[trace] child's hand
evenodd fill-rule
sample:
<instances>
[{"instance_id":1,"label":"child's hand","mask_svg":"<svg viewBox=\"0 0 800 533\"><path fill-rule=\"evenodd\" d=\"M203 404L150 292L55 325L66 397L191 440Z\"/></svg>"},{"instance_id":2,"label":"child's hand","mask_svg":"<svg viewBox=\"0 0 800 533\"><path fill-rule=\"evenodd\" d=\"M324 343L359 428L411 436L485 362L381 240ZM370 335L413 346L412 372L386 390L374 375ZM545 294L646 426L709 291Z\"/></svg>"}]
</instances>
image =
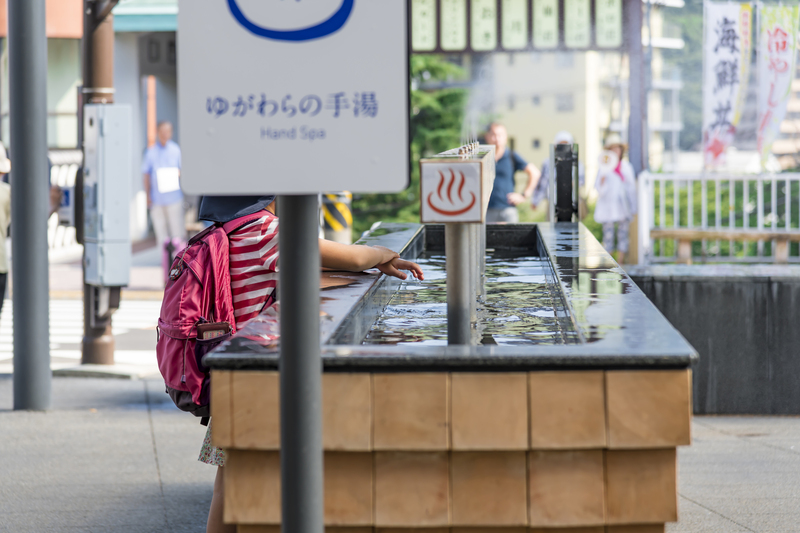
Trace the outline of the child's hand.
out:
<instances>
[{"instance_id":1,"label":"child's hand","mask_svg":"<svg viewBox=\"0 0 800 533\"><path fill-rule=\"evenodd\" d=\"M385 263L375 266L384 274L396 277L402 280L407 279L407 275L400 270L407 270L411 272L414 277L419 280L424 280L424 275L419 265L410 261L404 260L398 257L396 257Z\"/></svg>"},{"instance_id":2,"label":"child's hand","mask_svg":"<svg viewBox=\"0 0 800 533\"><path fill-rule=\"evenodd\" d=\"M381 265L390 262L392 259L399 258L399 254L391 249L382 246L376 245L375 246L371 246L371 248L379 253L379 258L375 265Z\"/></svg>"}]
</instances>

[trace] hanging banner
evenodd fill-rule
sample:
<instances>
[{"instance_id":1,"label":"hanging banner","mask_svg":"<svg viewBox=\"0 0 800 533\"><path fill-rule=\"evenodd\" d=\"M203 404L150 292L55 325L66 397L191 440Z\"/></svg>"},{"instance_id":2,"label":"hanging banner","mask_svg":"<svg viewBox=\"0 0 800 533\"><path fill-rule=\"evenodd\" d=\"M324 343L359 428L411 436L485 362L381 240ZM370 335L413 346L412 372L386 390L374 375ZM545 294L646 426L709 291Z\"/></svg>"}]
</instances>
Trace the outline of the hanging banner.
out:
<instances>
[{"instance_id":1,"label":"hanging banner","mask_svg":"<svg viewBox=\"0 0 800 533\"><path fill-rule=\"evenodd\" d=\"M781 123L785 116L788 102L791 92L791 83L795 76L795 69L798 23L798 6L789 7L783 6L763 6L760 12L761 26L758 52L759 106L759 116L757 138L757 145L761 158L761 164L763 169L771 152L772 146L779 134Z\"/></svg>"},{"instance_id":2,"label":"hanging banner","mask_svg":"<svg viewBox=\"0 0 800 533\"><path fill-rule=\"evenodd\" d=\"M703 146L705 169L712 169L723 163L727 147L733 142L737 125L740 120L747 86L752 43L752 8L750 4L723 3L705 2L704 62L703 85Z\"/></svg>"}]
</instances>

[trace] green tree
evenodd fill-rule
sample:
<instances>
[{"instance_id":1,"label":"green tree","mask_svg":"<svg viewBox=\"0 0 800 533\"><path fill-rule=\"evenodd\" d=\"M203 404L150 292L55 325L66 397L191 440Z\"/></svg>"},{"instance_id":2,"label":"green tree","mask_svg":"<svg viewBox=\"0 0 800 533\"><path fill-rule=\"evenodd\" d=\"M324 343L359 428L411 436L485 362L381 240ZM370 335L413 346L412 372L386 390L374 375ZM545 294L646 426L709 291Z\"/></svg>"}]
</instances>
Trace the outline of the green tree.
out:
<instances>
[{"instance_id":1,"label":"green tree","mask_svg":"<svg viewBox=\"0 0 800 533\"><path fill-rule=\"evenodd\" d=\"M680 137L680 149L685 150L694 150L700 144L702 137L702 62L703 40L703 3L699 1L688 1L682 9L664 9L665 21L680 27L685 46L682 50L666 50L662 52L665 60L680 68L684 86L680 93L681 117L684 127Z\"/></svg>"},{"instance_id":2,"label":"green tree","mask_svg":"<svg viewBox=\"0 0 800 533\"><path fill-rule=\"evenodd\" d=\"M465 76L464 69L446 60L442 55L412 55L410 62L411 104L410 131L411 140L410 159L410 184L405 191L395 194L368 194L353 196L353 230L356 238L376 221L399 222L419 222L419 159L458 146L461 141L461 135L467 91L460 88L414 89L435 82L445 82L463 80Z\"/></svg>"}]
</instances>

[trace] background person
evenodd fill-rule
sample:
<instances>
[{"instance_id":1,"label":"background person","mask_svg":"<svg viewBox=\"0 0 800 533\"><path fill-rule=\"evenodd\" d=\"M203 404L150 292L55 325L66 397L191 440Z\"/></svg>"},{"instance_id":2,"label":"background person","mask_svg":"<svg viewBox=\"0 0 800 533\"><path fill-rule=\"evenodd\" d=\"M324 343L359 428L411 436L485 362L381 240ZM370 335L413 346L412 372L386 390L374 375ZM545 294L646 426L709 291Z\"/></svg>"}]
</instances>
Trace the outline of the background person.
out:
<instances>
[{"instance_id":1,"label":"background person","mask_svg":"<svg viewBox=\"0 0 800 533\"><path fill-rule=\"evenodd\" d=\"M173 131L172 124L167 121L161 121L157 127L157 142L146 151L141 169L144 181L144 188L147 194L147 202L158 248L164 246L166 241L176 239L181 242L185 241L186 233L183 206L183 195L180 188L181 152L179 146L171 140Z\"/></svg>"},{"instance_id":2,"label":"background person","mask_svg":"<svg viewBox=\"0 0 800 533\"><path fill-rule=\"evenodd\" d=\"M602 224L603 230L603 245L609 252L613 254L618 263L622 263L625 254L629 248L629 227L630 221L636 212L636 192L635 173L631 164L623 159L626 148L618 134L611 134L604 143L605 152L601 154L600 167L595 184L598 194L594 215L595 221Z\"/></svg>"},{"instance_id":3,"label":"background person","mask_svg":"<svg viewBox=\"0 0 800 533\"><path fill-rule=\"evenodd\" d=\"M496 159L495 178L493 189L490 198L486 218L486 223L499 223L503 222L514 223L520 221L516 206L531 197L540 175L539 171L533 164L529 164L522 158L507 147L507 132L504 125L497 123L492 123L487 130L485 137L487 144L495 145L496 151L495 155ZM522 194L515 192L515 181L514 176L517 171L525 171L528 176L528 181Z\"/></svg>"}]
</instances>

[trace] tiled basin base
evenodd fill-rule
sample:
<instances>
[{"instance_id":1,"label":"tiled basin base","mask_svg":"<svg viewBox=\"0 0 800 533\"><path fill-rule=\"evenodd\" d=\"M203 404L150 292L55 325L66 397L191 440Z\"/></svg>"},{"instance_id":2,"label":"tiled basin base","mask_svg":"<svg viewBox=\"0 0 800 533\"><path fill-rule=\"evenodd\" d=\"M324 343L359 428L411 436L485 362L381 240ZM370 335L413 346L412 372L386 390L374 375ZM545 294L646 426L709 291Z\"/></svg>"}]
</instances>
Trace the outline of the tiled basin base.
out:
<instances>
[{"instance_id":1,"label":"tiled basin base","mask_svg":"<svg viewBox=\"0 0 800 533\"><path fill-rule=\"evenodd\" d=\"M621 526L573 527L561 528L552 528L500 527L457 527L405 528L383 527L374 528L368 527L325 527L325 533L664 533L664 524L637 524L639 525ZM280 526L263 526L241 525L236 528L237 533L280 533Z\"/></svg>"},{"instance_id":2,"label":"tiled basin base","mask_svg":"<svg viewBox=\"0 0 800 533\"><path fill-rule=\"evenodd\" d=\"M663 533L664 523L677 520L676 473L676 446L690 444L690 370L676 370L586 371L485 373L324 373L323 378L323 444L325 451L325 523L330 533L427 531L465 533L558 531L562 533ZM277 372L214 371L212 375L213 441L229 454L225 470L225 522L238 524L240 533L277 533L281 522L278 381Z\"/></svg>"}]
</instances>

